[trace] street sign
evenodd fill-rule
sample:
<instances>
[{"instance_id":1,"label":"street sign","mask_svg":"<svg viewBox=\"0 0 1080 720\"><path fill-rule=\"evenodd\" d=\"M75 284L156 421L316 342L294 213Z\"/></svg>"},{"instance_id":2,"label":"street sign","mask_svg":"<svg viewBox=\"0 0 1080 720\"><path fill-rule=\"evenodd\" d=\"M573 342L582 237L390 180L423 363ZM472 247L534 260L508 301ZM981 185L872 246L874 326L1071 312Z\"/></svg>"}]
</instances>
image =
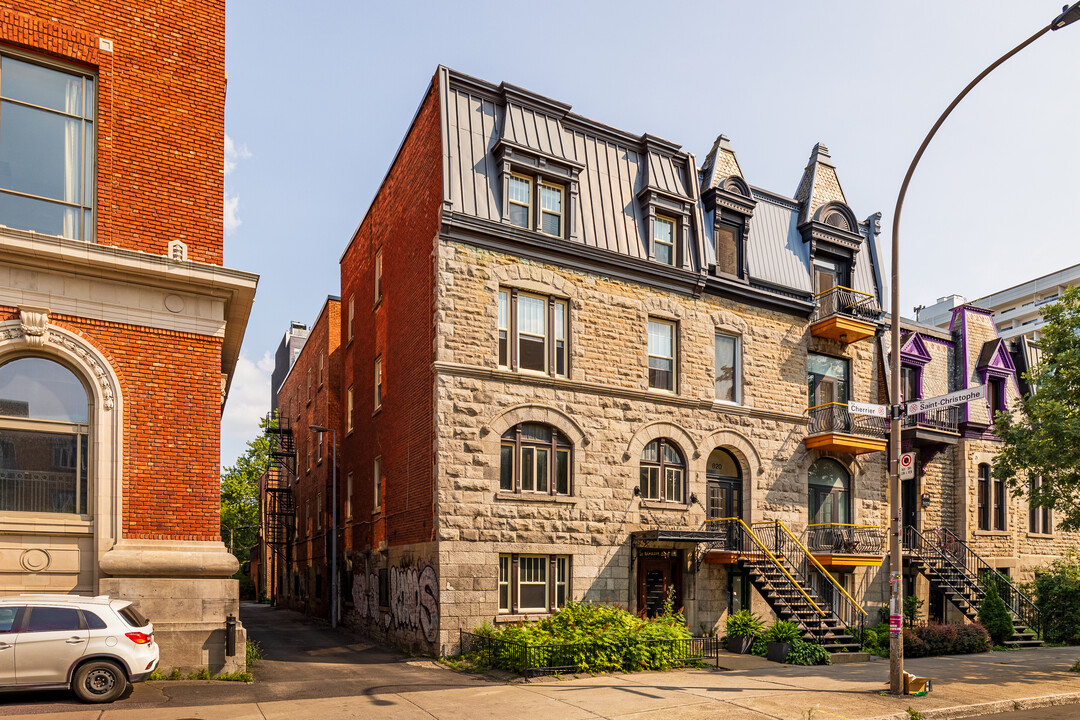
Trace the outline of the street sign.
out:
<instances>
[{"instance_id":1,"label":"street sign","mask_svg":"<svg viewBox=\"0 0 1080 720\"><path fill-rule=\"evenodd\" d=\"M954 392L944 395L926 399L913 401L907 404L907 414L912 415L928 411L962 404L979 399L985 400L987 396L987 386L984 384L976 387Z\"/></svg>"},{"instance_id":2,"label":"street sign","mask_svg":"<svg viewBox=\"0 0 1080 720\"><path fill-rule=\"evenodd\" d=\"M915 476L915 452L908 452L900 455L899 462L899 478L902 480L912 480Z\"/></svg>"},{"instance_id":3,"label":"street sign","mask_svg":"<svg viewBox=\"0 0 1080 720\"><path fill-rule=\"evenodd\" d=\"M882 418L887 418L887 406L878 404L855 402L851 400L848 404L848 409L850 413L860 415L867 415Z\"/></svg>"}]
</instances>

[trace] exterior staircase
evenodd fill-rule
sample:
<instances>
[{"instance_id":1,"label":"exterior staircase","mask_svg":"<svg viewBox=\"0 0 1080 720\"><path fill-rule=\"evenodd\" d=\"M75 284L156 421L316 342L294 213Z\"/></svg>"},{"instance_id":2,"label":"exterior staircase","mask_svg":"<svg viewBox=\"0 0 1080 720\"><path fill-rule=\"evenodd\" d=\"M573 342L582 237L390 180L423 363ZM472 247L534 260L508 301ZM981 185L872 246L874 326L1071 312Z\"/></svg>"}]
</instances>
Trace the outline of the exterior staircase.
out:
<instances>
[{"instance_id":1,"label":"exterior staircase","mask_svg":"<svg viewBox=\"0 0 1080 720\"><path fill-rule=\"evenodd\" d=\"M263 532L263 537L268 547L275 553L284 556L287 562L293 533L296 507L289 481L296 477L296 445L288 417L268 418L266 433L270 441L270 460L265 474L266 504Z\"/></svg>"},{"instance_id":2,"label":"exterior staircase","mask_svg":"<svg viewBox=\"0 0 1080 720\"><path fill-rule=\"evenodd\" d=\"M729 518L718 522L723 523L726 547L720 548L736 554L736 561L746 572L751 582L780 619L795 622L802 630L804 640L819 644L832 653L859 651L860 646L848 632L848 628L863 627L866 613L835 581L781 521L755 523L753 529L738 518Z\"/></svg>"},{"instance_id":3,"label":"exterior staircase","mask_svg":"<svg viewBox=\"0 0 1080 720\"><path fill-rule=\"evenodd\" d=\"M946 528L937 528L924 534L909 525L904 530L903 539L909 565L925 576L932 586L942 592L946 599L971 621L976 621L979 609L991 581L995 584L1013 619L1014 633L1008 644L1019 647L1042 646L1040 611L1009 579L987 563L962 540Z\"/></svg>"}]
</instances>

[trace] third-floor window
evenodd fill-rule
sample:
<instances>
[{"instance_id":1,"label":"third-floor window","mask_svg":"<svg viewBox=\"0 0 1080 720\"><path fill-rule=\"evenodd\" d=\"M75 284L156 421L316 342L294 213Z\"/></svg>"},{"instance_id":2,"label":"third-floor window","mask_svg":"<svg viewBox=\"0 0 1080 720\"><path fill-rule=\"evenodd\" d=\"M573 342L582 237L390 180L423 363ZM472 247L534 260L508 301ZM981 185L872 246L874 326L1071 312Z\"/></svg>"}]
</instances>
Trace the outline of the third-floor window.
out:
<instances>
[{"instance_id":1,"label":"third-floor window","mask_svg":"<svg viewBox=\"0 0 1080 720\"><path fill-rule=\"evenodd\" d=\"M499 338L498 361L499 366L517 370L533 371L563 377L567 376L568 349L567 345L568 329L568 305L566 300L552 296L522 292L512 288L499 290L498 329Z\"/></svg>"}]
</instances>

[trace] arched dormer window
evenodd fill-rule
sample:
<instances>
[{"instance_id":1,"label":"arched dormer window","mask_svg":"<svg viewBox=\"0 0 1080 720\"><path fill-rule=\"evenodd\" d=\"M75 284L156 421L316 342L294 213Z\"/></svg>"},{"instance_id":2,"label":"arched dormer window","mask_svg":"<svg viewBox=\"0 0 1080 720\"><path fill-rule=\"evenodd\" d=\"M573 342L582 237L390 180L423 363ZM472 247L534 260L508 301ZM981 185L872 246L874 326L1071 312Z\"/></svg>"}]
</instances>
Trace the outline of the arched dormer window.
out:
<instances>
[{"instance_id":1,"label":"arched dormer window","mask_svg":"<svg viewBox=\"0 0 1080 720\"><path fill-rule=\"evenodd\" d=\"M521 423L507 430L502 436L500 468L500 491L557 495L568 495L572 493L571 472L571 458L572 446L568 438L553 427L538 423Z\"/></svg>"},{"instance_id":2,"label":"arched dormer window","mask_svg":"<svg viewBox=\"0 0 1080 720\"><path fill-rule=\"evenodd\" d=\"M54 361L39 357L22 357L0 365L0 511L90 515L90 442L89 401L85 386L70 369Z\"/></svg>"},{"instance_id":3,"label":"arched dormer window","mask_svg":"<svg viewBox=\"0 0 1080 720\"><path fill-rule=\"evenodd\" d=\"M649 442L643 450L640 462L640 491L643 499L685 503L686 465L680 450L670 439L660 438Z\"/></svg>"}]
</instances>

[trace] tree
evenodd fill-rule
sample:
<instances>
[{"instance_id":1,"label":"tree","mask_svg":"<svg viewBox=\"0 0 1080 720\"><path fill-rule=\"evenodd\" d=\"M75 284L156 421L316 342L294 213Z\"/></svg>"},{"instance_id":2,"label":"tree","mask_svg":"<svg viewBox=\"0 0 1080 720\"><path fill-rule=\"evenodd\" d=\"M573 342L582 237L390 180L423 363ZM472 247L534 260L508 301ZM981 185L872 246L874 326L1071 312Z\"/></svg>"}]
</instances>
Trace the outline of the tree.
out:
<instances>
[{"instance_id":1,"label":"tree","mask_svg":"<svg viewBox=\"0 0 1080 720\"><path fill-rule=\"evenodd\" d=\"M1009 483L1015 494L1027 494L1033 507L1055 508L1061 530L1071 531L1080 529L1080 288L1069 287L1056 303L1046 305L1042 315L1046 321L1039 344L1042 358L1025 377L1036 392L1020 399L1019 407L1010 413L999 413L995 420L995 432L1004 442L994 465L993 475ZM1041 483L1030 483L1028 478L1041 478Z\"/></svg>"},{"instance_id":2,"label":"tree","mask_svg":"<svg viewBox=\"0 0 1080 720\"><path fill-rule=\"evenodd\" d=\"M995 645L1003 646L1012 636L1015 630L1009 609L999 595L996 577L990 579L986 589L984 598L978 610L978 620L986 629Z\"/></svg>"},{"instance_id":3,"label":"tree","mask_svg":"<svg viewBox=\"0 0 1080 720\"><path fill-rule=\"evenodd\" d=\"M251 548L256 542L259 519L259 479L267 469L270 458L270 440L265 432L269 423L265 418L260 421L260 434L247 443L247 450L233 465L224 469L221 476L221 505L220 518L222 539L227 545L232 544L231 550L241 564L248 561ZM270 422L276 423L276 418Z\"/></svg>"}]
</instances>

